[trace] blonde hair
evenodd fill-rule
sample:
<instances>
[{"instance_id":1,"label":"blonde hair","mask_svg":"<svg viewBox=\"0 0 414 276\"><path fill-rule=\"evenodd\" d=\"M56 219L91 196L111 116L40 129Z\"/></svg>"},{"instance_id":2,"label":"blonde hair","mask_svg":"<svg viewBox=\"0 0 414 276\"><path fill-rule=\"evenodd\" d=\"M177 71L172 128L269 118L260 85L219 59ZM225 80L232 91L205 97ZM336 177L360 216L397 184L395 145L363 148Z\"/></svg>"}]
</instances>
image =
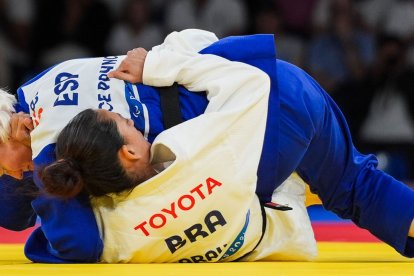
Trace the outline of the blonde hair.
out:
<instances>
[{"instance_id":1,"label":"blonde hair","mask_svg":"<svg viewBox=\"0 0 414 276\"><path fill-rule=\"evenodd\" d=\"M4 142L7 141L10 129L10 122L11 116L15 111L14 105L16 102L16 98L5 90L0 88L0 142Z\"/></svg>"}]
</instances>

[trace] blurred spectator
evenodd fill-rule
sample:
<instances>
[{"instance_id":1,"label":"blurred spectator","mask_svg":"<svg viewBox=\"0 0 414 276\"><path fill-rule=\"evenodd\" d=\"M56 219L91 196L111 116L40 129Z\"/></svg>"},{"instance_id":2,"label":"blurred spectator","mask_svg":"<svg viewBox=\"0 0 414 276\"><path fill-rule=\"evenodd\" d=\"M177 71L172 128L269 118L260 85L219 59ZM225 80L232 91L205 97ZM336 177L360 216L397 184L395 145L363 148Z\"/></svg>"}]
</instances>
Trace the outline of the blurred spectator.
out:
<instances>
[{"instance_id":1,"label":"blurred spectator","mask_svg":"<svg viewBox=\"0 0 414 276\"><path fill-rule=\"evenodd\" d=\"M386 32L391 33L406 41L408 45L408 52L407 57L409 62L414 66L414 2L405 0L395 0L395 3L390 8L386 17L384 29Z\"/></svg>"},{"instance_id":2,"label":"blurred spectator","mask_svg":"<svg viewBox=\"0 0 414 276\"><path fill-rule=\"evenodd\" d=\"M305 0L307 1L299 0L288 0L290 1L282 0L274 0L275 5L278 9L281 14L283 14L285 28L290 32L302 35L308 37L312 29L311 28L312 14L318 0Z\"/></svg>"},{"instance_id":3,"label":"blurred spectator","mask_svg":"<svg viewBox=\"0 0 414 276\"><path fill-rule=\"evenodd\" d=\"M384 27L388 12L391 10L397 0L361 0L356 2L356 8L362 19L368 27L372 30L377 33L381 33Z\"/></svg>"},{"instance_id":4,"label":"blurred spectator","mask_svg":"<svg viewBox=\"0 0 414 276\"><path fill-rule=\"evenodd\" d=\"M331 7L332 1L336 1L334 0L318 0L315 5L314 10L313 8L311 19L312 23L311 24L313 31L313 36L316 36L322 33L326 32L329 27L329 23L331 15Z\"/></svg>"},{"instance_id":5,"label":"blurred spectator","mask_svg":"<svg viewBox=\"0 0 414 276\"><path fill-rule=\"evenodd\" d=\"M361 129L361 139L370 143L395 144L409 144L414 145L414 69L407 64L405 54L406 46L403 40L392 36L386 36L381 41L378 52L378 56L376 63L364 84L363 91L369 95L371 100L369 107L369 113Z\"/></svg>"},{"instance_id":6,"label":"blurred spectator","mask_svg":"<svg viewBox=\"0 0 414 276\"><path fill-rule=\"evenodd\" d=\"M0 66L1 68L0 79L2 87L8 87L13 91L21 81L22 78L30 68L30 48L32 39L31 34L31 28L34 16L33 9L33 1L31 0L14 1L10 0L0 1L1 18L0 51Z\"/></svg>"},{"instance_id":7,"label":"blurred spectator","mask_svg":"<svg viewBox=\"0 0 414 276\"><path fill-rule=\"evenodd\" d=\"M312 74L320 83L323 87L332 93L334 93L338 86L345 82L359 80L363 78L367 68L373 61L375 52L374 45L374 36L360 27L359 22L350 0L334 0L330 2L329 27L326 32L313 38L310 43L309 50L309 55L307 59L307 65Z\"/></svg>"},{"instance_id":8,"label":"blurred spectator","mask_svg":"<svg viewBox=\"0 0 414 276\"><path fill-rule=\"evenodd\" d=\"M161 27L151 21L151 7L148 0L129 0L123 8L123 15L118 23L114 25L110 34L107 44L107 53L114 55L125 54L129 50L138 47L142 47L148 50L149 49L163 41L164 35Z\"/></svg>"},{"instance_id":9,"label":"blurred spectator","mask_svg":"<svg viewBox=\"0 0 414 276\"><path fill-rule=\"evenodd\" d=\"M67 0L63 1L45 0L37 0L37 20L35 24L35 39L34 55L41 57L37 62L41 67L50 66L50 63L56 63L69 58L75 58L87 56L100 56L105 55L105 45L109 28L112 24L112 16L107 7L103 2L96 0Z\"/></svg>"},{"instance_id":10,"label":"blurred spectator","mask_svg":"<svg viewBox=\"0 0 414 276\"><path fill-rule=\"evenodd\" d=\"M15 46L20 50L25 53L29 47L31 39L31 27L33 20L34 16L33 9L33 0L24 0L16 1L8 0L8 12L10 20L11 26L10 34Z\"/></svg>"},{"instance_id":11,"label":"blurred spectator","mask_svg":"<svg viewBox=\"0 0 414 276\"><path fill-rule=\"evenodd\" d=\"M113 19L117 21L122 19L123 11L126 4L127 1L128 3L128 0L100 0L105 3L105 4L109 9L112 15Z\"/></svg>"},{"instance_id":12,"label":"blurred spectator","mask_svg":"<svg viewBox=\"0 0 414 276\"><path fill-rule=\"evenodd\" d=\"M10 65L11 59L8 58L12 56L10 53L12 48L9 41L7 34L8 34L9 25L9 21L6 0L0 0L0 87L6 87L10 86L12 82L12 78Z\"/></svg>"},{"instance_id":13,"label":"blurred spectator","mask_svg":"<svg viewBox=\"0 0 414 276\"><path fill-rule=\"evenodd\" d=\"M257 12L256 17L255 15L254 33L267 33L275 35L277 54L278 58L289 62L301 67L303 66L305 47L305 43L303 39L299 36L286 31L284 25L284 18L282 14L273 6L263 5Z\"/></svg>"},{"instance_id":14,"label":"blurred spectator","mask_svg":"<svg viewBox=\"0 0 414 276\"><path fill-rule=\"evenodd\" d=\"M414 68L407 63L406 56L406 45L403 39L391 35L384 35L379 39L377 55L375 62L368 74L362 81L358 89L343 91L343 96L348 100L339 101L344 112L353 128L355 141L362 151L381 153L380 165L393 176L403 179L410 179L414 176L411 169L414 163Z\"/></svg>"},{"instance_id":15,"label":"blurred spectator","mask_svg":"<svg viewBox=\"0 0 414 276\"><path fill-rule=\"evenodd\" d=\"M393 34L401 38L406 39L412 38L414 35L414 2L410 0L398 0L393 2L389 9L385 18L384 32L388 33Z\"/></svg>"},{"instance_id":16,"label":"blurred spectator","mask_svg":"<svg viewBox=\"0 0 414 276\"><path fill-rule=\"evenodd\" d=\"M167 32L174 31L178 31L189 28L195 28L204 29L215 33L220 38L225 36L241 34L245 33L245 29L247 25L247 19L244 1L238 0L228 0L224 1L218 0L171 0L166 10L165 21Z\"/></svg>"},{"instance_id":17,"label":"blurred spectator","mask_svg":"<svg viewBox=\"0 0 414 276\"><path fill-rule=\"evenodd\" d=\"M10 67L11 62L9 58L12 56L11 53L11 47L6 39L0 34L0 87L5 88L5 87L12 88L13 90L12 83L12 78L11 65Z\"/></svg>"}]
</instances>

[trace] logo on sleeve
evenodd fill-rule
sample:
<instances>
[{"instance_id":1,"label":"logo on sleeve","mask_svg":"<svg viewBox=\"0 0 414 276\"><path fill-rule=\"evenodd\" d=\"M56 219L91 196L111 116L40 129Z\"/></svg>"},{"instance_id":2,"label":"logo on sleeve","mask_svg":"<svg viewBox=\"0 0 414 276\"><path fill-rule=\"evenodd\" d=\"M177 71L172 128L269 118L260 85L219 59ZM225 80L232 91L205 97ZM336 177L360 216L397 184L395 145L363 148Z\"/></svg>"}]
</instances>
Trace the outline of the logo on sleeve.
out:
<instances>
[{"instance_id":1,"label":"logo on sleeve","mask_svg":"<svg viewBox=\"0 0 414 276\"><path fill-rule=\"evenodd\" d=\"M33 122L35 127L39 125L43 110L43 107L37 108L37 104L39 100L38 92L37 92L34 98L31 102L30 105L30 109L32 112L32 116Z\"/></svg>"}]
</instances>

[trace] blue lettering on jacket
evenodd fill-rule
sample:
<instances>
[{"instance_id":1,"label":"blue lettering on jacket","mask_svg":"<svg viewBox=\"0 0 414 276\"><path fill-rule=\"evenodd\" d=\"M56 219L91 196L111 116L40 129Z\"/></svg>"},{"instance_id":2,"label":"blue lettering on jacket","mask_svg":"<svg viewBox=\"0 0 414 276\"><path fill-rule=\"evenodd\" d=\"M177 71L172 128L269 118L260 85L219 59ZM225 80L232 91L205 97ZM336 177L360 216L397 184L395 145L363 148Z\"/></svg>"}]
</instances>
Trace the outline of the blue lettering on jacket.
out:
<instances>
[{"instance_id":1,"label":"blue lettering on jacket","mask_svg":"<svg viewBox=\"0 0 414 276\"><path fill-rule=\"evenodd\" d=\"M75 89L78 89L79 85L78 81L79 75L74 75L70 73L66 72L62 72L56 76L55 80L55 84L54 93L59 96L55 101L54 106L69 105L78 105L78 94Z\"/></svg>"},{"instance_id":2,"label":"blue lettering on jacket","mask_svg":"<svg viewBox=\"0 0 414 276\"><path fill-rule=\"evenodd\" d=\"M99 92L98 95L98 99L99 103L98 105L99 109L104 109L112 112L113 108L111 101L110 87L109 82L110 80L107 75L108 72L114 69L114 64L116 64L118 57L116 56L110 56L108 57L104 57L104 58L99 71L98 81L98 85L97 88Z\"/></svg>"}]
</instances>

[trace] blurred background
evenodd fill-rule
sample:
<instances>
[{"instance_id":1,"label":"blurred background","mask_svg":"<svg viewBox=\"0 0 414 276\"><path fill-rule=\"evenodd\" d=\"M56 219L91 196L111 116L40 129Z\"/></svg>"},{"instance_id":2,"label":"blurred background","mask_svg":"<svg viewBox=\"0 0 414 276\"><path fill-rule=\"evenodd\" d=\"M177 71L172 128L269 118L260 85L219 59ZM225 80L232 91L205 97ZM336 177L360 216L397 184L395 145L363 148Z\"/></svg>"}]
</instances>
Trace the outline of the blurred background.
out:
<instances>
[{"instance_id":1,"label":"blurred background","mask_svg":"<svg viewBox=\"0 0 414 276\"><path fill-rule=\"evenodd\" d=\"M0 86L14 92L23 83L50 66L65 60L74 58L124 54L130 49L140 46L148 49L161 42L169 32L189 28L199 28L214 32L219 38L231 35L241 35L257 33L275 33L278 57L297 65L311 74L328 92L340 106L348 120L355 143L361 152L376 152L380 162L380 168L409 184L413 181L414 149L414 1L406 0L206 0L0 0Z\"/></svg>"}]
</instances>

